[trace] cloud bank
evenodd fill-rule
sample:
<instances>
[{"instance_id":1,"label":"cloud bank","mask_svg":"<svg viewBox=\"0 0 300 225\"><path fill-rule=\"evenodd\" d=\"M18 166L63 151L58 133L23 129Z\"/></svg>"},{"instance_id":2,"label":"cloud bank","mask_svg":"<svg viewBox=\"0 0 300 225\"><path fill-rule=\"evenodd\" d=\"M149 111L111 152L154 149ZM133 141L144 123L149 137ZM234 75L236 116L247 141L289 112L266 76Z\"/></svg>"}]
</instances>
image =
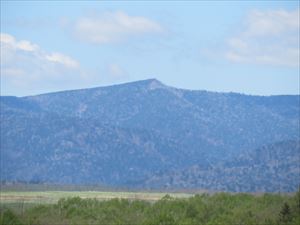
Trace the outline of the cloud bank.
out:
<instances>
[{"instance_id":1,"label":"cloud bank","mask_svg":"<svg viewBox=\"0 0 300 225\"><path fill-rule=\"evenodd\" d=\"M278 66L299 67L299 9L292 11L281 10L257 11L257 10L250 12L247 18L244 22L244 26L242 32L232 37L227 41L228 47L225 57L232 62L241 63L247 63L271 65Z\"/></svg>"},{"instance_id":2,"label":"cloud bank","mask_svg":"<svg viewBox=\"0 0 300 225\"><path fill-rule=\"evenodd\" d=\"M99 15L95 15L83 17L79 18L72 26L73 32L76 37L83 41L96 44L103 44L115 42L119 42L127 40L131 38L135 38L147 34L156 34L161 33L164 31L161 25L156 22L144 17L138 16L131 16L121 11L115 12L107 12Z\"/></svg>"},{"instance_id":3,"label":"cloud bank","mask_svg":"<svg viewBox=\"0 0 300 225\"><path fill-rule=\"evenodd\" d=\"M0 33L1 71L1 84L3 89L11 87L26 91L26 90L51 89L51 87L59 87L68 80L72 81L75 77L80 77L80 65L78 61L67 55L57 52L51 53L45 51L37 45L27 40L17 40L14 36L4 33Z\"/></svg>"}]
</instances>

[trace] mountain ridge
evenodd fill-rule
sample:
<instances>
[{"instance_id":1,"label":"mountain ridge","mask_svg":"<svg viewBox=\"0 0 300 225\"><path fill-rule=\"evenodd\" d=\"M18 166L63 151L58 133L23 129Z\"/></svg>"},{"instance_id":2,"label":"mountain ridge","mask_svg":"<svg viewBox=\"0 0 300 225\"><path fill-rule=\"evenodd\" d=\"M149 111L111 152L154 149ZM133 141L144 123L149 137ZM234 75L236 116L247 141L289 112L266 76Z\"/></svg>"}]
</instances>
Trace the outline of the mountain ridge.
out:
<instances>
[{"instance_id":1,"label":"mountain ridge","mask_svg":"<svg viewBox=\"0 0 300 225\"><path fill-rule=\"evenodd\" d=\"M292 96L299 96L299 94L273 94L265 95L253 94L249 94L241 92L223 91L217 91L201 89L197 89L181 88L165 84L159 80L155 78L148 78L146 79L133 81L115 84L110 84L92 87L84 88L78 88L65 90L53 91L48 92L44 93L29 95L22 96L8 95L1 95L1 93L0 92L0 97L15 97L22 98L38 96L45 95L54 94L58 94L68 92L78 91L93 90L105 88L112 88L126 85L145 84L149 83L154 82L162 86L162 87L174 89L184 91L201 92L205 92L219 94L227 94L240 95L252 97L274 97L279 96L277 97Z\"/></svg>"},{"instance_id":2,"label":"mountain ridge","mask_svg":"<svg viewBox=\"0 0 300 225\"><path fill-rule=\"evenodd\" d=\"M139 187L149 188L158 186L147 181L157 173L168 174L169 170L183 171L194 166L201 165L204 169L212 163L218 166L223 161L227 162L244 154L250 149L254 152L262 146L289 140L299 140L299 95L283 96L254 96L232 93L219 93L179 89L167 86L155 79L146 80L111 86L60 92L24 97L0 97L1 115L1 162L4 163L0 173L7 180L16 180L25 177L28 181L38 179L42 181L78 183L104 183L108 185L129 185L134 184ZM248 185L239 185L245 191L262 190L276 191L276 187L269 189L266 184L258 182L257 186L247 190ZM287 185L284 190L289 191L295 189L295 183L286 179ZM195 188L188 179L182 187ZM286 173L298 179L292 171L287 169ZM208 188L215 189L219 187L214 182ZM294 157L296 150L289 152L289 157ZM75 176L71 171L78 171L79 175ZM298 168L293 166L287 168Z\"/></svg>"}]
</instances>

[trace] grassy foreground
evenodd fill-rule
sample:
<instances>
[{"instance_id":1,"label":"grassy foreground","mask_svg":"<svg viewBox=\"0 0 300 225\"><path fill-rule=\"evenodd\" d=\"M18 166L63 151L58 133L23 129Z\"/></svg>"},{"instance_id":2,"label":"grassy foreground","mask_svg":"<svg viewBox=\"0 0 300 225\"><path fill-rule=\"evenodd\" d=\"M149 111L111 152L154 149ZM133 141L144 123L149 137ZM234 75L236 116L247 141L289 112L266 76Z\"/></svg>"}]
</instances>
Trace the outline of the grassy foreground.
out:
<instances>
[{"instance_id":1,"label":"grassy foreground","mask_svg":"<svg viewBox=\"0 0 300 225\"><path fill-rule=\"evenodd\" d=\"M170 195L165 195L165 193L141 193L119 192L1 192L0 224L11 225L15 224L26 225L82 225L86 224L113 225L225 225L300 225L300 190L296 194L292 195L264 194L265 195L233 194L219 193L211 195L203 194L199 195L183 194L174 193Z\"/></svg>"}]
</instances>

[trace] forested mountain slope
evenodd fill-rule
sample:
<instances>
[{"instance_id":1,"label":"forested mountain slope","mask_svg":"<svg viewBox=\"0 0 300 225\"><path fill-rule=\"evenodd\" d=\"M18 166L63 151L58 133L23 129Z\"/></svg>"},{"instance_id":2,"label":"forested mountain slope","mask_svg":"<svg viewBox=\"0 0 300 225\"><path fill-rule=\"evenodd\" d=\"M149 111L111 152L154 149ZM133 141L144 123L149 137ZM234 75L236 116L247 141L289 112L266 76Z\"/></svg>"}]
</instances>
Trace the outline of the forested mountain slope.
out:
<instances>
[{"instance_id":1,"label":"forested mountain slope","mask_svg":"<svg viewBox=\"0 0 300 225\"><path fill-rule=\"evenodd\" d=\"M256 191L260 190L275 191L291 191L297 189L299 174L299 143L299 96L251 96L233 93L220 93L179 89L167 86L154 79L112 86L61 92L19 98L6 96L1 96L1 180L14 180L61 183L96 184L150 188L202 188L241 191ZM219 174L216 169L226 168L225 176L227 181L218 178ZM267 171L262 165L271 165L277 159L279 167L271 166ZM204 170L213 177L202 175ZM186 179L185 173L191 174L191 178ZM251 169L251 165L260 165L255 169ZM271 172L274 179L267 179ZM233 185L224 184L230 180ZM283 182L283 187L277 184ZM262 164L259 160L265 160Z\"/></svg>"}]
</instances>

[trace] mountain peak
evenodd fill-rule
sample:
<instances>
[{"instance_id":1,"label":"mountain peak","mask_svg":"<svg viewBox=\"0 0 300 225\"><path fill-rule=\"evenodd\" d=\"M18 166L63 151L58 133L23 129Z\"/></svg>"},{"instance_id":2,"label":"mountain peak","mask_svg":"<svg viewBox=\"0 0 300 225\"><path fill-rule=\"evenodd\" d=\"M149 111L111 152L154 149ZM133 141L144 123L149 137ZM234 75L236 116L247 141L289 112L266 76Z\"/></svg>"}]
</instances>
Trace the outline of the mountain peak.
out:
<instances>
[{"instance_id":1,"label":"mountain peak","mask_svg":"<svg viewBox=\"0 0 300 225\"><path fill-rule=\"evenodd\" d=\"M148 81L147 79L148 86L150 90L161 88L165 88L166 86L158 80L156 79L149 79Z\"/></svg>"},{"instance_id":2,"label":"mountain peak","mask_svg":"<svg viewBox=\"0 0 300 225\"><path fill-rule=\"evenodd\" d=\"M139 81L136 82L147 84L153 84L165 86L163 83L158 80L154 78L150 78L152 79L147 79Z\"/></svg>"},{"instance_id":3,"label":"mountain peak","mask_svg":"<svg viewBox=\"0 0 300 225\"><path fill-rule=\"evenodd\" d=\"M164 89L169 87L167 86L158 80L154 78L150 78L152 79L148 79L132 82L133 83L129 83L127 84L132 84L137 85L144 88L151 90L158 89Z\"/></svg>"}]
</instances>

